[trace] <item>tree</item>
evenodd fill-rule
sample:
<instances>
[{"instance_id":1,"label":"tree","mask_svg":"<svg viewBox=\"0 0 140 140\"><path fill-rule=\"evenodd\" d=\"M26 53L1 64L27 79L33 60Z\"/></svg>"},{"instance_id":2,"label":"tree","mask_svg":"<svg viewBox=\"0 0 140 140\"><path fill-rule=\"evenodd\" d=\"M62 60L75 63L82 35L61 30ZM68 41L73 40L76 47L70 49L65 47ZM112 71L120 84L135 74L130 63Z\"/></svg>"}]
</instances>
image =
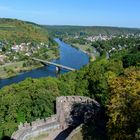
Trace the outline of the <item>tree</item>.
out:
<instances>
[{"instance_id":1,"label":"tree","mask_svg":"<svg viewBox=\"0 0 140 140\"><path fill-rule=\"evenodd\" d=\"M123 64L124 68L126 68L130 66L138 66L139 65L140 67L140 52L136 52L138 53L132 53L128 54L123 57Z\"/></svg>"},{"instance_id":2,"label":"tree","mask_svg":"<svg viewBox=\"0 0 140 140\"><path fill-rule=\"evenodd\" d=\"M108 125L107 124L110 139L115 139L113 140L121 139L119 140L130 139L134 139L136 131L140 126L140 93L140 70L135 68L130 68L125 70L124 75L123 75L111 80L109 85L110 87L110 100L107 106L108 110L108 114L109 118Z\"/></svg>"}]
</instances>

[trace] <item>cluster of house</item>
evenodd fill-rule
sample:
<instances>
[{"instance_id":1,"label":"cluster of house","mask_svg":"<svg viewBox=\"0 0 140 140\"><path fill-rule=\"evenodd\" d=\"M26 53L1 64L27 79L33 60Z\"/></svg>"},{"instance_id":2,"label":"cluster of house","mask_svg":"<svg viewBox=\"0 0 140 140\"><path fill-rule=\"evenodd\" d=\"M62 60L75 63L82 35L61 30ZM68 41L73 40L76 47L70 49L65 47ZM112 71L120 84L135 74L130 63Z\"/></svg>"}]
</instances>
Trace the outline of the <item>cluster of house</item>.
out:
<instances>
[{"instance_id":1,"label":"cluster of house","mask_svg":"<svg viewBox=\"0 0 140 140\"><path fill-rule=\"evenodd\" d=\"M110 40L115 37L117 36L114 36L110 35L112 36L100 35L102 34L95 36L90 36L86 38L85 39L92 42L106 40Z\"/></svg>"},{"instance_id":2,"label":"cluster of house","mask_svg":"<svg viewBox=\"0 0 140 140\"><path fill-rule=\"evenodd\" d=\"M113 52L117 51L121 51L123 48L127 48L128 46L126 44L122 46L120 45L116 46L118 47L113 47L107 52L106 53L106 57L108 60L110 56Z\"/></svg>"},{"instance_id":3,"label":"cluster of house","mask_svg":"<svg viewBox=\"0 0 140 140\"><path fill-rule=\"evenodd\" d=\"M89 36L86 38L85 39L92 42L98 41L102 41L102 40L106 41L107 40L112 40L110 39L114 38L118 36L112 35L108 36L106 35L102 35L100 34L96 36L95 35L91 36ZM140 34L129 34L125 35L122 35L118 37L120 38L125 38L123 37L127 38L132 37L136 37L134 38L140 37Z\"/></svg>"},{"instance_id":4,"label":"cluster of house","mask_svg":"<svg viewBox=\"0 0 140 140\"><path fill-rule=\"evenodd\" d=\"M11 48L11 50L16 52L23 51L29 51L29 47L27 47L31 44L27 43L28 44L24 43L19 44L21 45L13 45Z\"/></svg>"},{"instance_id":5,"label":"cluster of house","mask_svg":"<svg viewBox=\"0 0 140 140\"><path fill-rule=\"evenodd\" d=\"M39 45L34 45L34 46L30 43L22 43L18 45L16 44L11 46L11 48L7 50L7 51L3 53L3 49L6 44L5 43L0 41L0 53L1 51L0 56L0 63L4 63L7 57L7 56L13 52L18 52L16 53L21 52L23 52L26 56L30 56L34 53L35 53L40 49L43 47L45 47L49 48L49 46L47 44L43 43L37 44ZM16 59L14 55L13 58L14 59Z\"/></svg>"},{"instance_id":6,"label":"cluster of house","mask_svg":"<svg viewBox=\"0 0 140 140\"><path fill-rule=\"evenodd\" d=\"M132 34L122 35L118 38L126 37L124 38L127 38L131 37L138 38L140 37L140 34L138 32L137 34Z\"/></svg>"},{"instance_id":7,"label":"cluster of house","mask_svg":"<svg viewBox=\"0 0 140 140\"><path fill-rule=\"evenodd\" d=\"M44 46L48 48L50 46L43 44L45 43L40 43L39 45L33 46L32 47L31 43L22 43L19 45L13 45L11 48L12 51L17 52L28 52L24 55L26 55L26 54L30 56L31 54L35 52L42 47L44 47Z\"/></svg>"},{"instance_id":8,"label":"cluster of house","mask_svg":"<svg viewBox=\"0 0 140 140\"><path fill-rule=\"evenodd\" d=\"M0 54L0 63L4 63L6 58L6 55ZM2 52L3 42L0 41L0 52Z\"/></svg>"}]
</instances>

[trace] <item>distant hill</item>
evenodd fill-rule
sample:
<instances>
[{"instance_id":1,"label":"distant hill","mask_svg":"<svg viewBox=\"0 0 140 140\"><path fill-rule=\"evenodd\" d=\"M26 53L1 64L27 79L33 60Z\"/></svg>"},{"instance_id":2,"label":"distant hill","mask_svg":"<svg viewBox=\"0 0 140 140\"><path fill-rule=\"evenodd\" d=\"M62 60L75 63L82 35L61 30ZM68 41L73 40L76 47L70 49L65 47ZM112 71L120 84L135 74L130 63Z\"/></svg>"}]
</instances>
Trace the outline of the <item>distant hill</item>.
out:
<instances>
[{"instance_id":1,"label":"distant hill","mask_svg":"<svg viewBox=\"0 0 140 140\"><path fill-rule=\"evenodd\" d=\"M140 33L140 29L134 28L127 28L115 27L111 27L95 26L51 26L47 25L42 27L46 28L49 32L49 33L53 35L57 34L60 35L64 34L73 35L100 35L98 34L107 35L118 35L131 34L135 34Z\"/></svg>"},{"instance_id":2,"label":"distant hill","mask_svg":"<svg viewBox=\"0 0 140 140\"><path fill-rule=\"evenodd\" d=\"M46 30L44 31L41 27L41 26L34 23L23 21L15 19L0 18L0 41L13 42L11 43L24 42L48 42L49 38L48 40L48 34Z\"/></svg>"}]
</instances>

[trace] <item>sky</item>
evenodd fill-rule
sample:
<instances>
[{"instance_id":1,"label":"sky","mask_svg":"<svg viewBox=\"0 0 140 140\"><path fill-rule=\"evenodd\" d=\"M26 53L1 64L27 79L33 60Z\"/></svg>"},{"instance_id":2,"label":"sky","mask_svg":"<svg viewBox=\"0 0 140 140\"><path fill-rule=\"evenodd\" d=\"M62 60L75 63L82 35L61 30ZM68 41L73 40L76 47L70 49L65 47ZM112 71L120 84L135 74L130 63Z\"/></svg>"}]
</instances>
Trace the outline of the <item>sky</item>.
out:
<instances>
[{"instance_id":1,"label":"sky","mask_svg":"<svg viewBox=\"0 0 140 140\"><path fill-rule=\"evenodd\" d=\"M131 27L140 28L140 0L0 0L0 18L13 18L34 22L39 24L50 25L74 25L95 26L108 26L127 27Z\"/></svg>"}]
</instances>

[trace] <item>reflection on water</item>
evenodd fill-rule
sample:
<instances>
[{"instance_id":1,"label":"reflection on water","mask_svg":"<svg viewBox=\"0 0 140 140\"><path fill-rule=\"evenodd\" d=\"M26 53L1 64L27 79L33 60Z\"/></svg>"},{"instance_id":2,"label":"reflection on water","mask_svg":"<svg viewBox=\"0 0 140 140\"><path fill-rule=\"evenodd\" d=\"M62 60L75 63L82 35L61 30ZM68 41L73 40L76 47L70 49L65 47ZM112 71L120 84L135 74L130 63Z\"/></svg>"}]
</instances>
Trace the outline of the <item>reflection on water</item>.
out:
<instances>
[{"instance_id":1,"label":"reflection on water","mask_svg":"<svg viewBox=\"0 0 140 140\"><path fill-rule=\"evenodd\" d=\"M53 62L68 66L76 69L80 69L83 65L86 65L89 61L89 57L84 53L78 50L63 42L58 39L55 39L55 41L59 44L60 54L60 58L56 60L53 60ZM49 65L50 66L45 66L41 68L35 69L28 72L22 73L16 76L11 78L5 79L0 80L0 88L4 87L4 86L19 82L29 77L34 78L46 77L49 76L56 77L56 75L55 66ZM69 71L65 70L61 70L60 73L62 74Z\"/></svg>"}]
</instances>

